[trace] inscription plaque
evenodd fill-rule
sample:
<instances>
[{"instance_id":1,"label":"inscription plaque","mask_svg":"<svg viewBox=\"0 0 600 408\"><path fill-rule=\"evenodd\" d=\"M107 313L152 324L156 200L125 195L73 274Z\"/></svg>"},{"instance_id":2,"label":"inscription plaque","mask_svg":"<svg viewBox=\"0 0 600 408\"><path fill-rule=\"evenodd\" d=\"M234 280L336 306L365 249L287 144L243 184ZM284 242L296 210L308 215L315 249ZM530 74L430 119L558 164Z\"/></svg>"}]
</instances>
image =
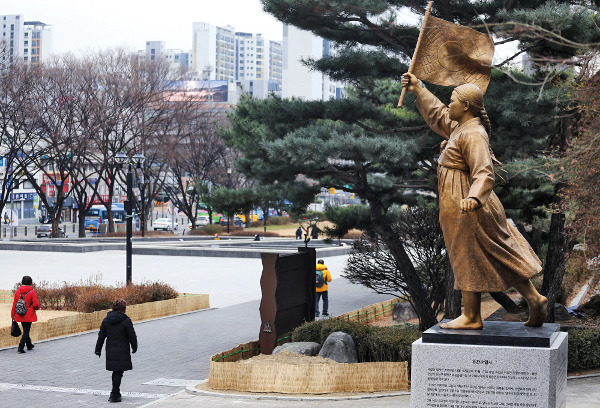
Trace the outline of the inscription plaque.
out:
<instances>
[{"instance_id":1,"label":"inscription plaque","mask_svg":"<svg viewBox=\"0 0 600 408\"><path fill-rule=\"evenodd\" d=\"M567 333L560 333L549 348L448 344L423 343L421 339L413 343L411 378L411 408L505 408L509 407L544 408L559 408L566 407Z\"/></svg>"}]
</instances>

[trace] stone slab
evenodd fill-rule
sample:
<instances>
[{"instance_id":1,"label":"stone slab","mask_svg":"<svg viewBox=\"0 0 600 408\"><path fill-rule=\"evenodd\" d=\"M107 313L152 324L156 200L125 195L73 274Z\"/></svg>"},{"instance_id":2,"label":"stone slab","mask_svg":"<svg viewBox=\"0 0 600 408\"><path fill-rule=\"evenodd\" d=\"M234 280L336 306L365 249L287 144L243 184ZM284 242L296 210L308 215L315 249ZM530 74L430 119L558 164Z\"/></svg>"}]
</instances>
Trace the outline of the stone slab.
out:
<instances>
[{"instance_id":1,"label":"stone slab","mask_svg":"<svg viewBox=\"0 0 600 408\"><path fill-rule=\"evenodd\" d=\"M521 322L488 321L484 321L482 330L453 330L440 328L438 324L429 329L423 333L422 338L423 343L459 344L470 345L488 345L526 347L550 347L560 332L560 324L552 323L547 323L540 327L527 327ZM445 320L441 323L449 321Z\"/></svg>"},{"instance_id":2,"label":"stone slab","mask_svg":"<svg viewBox=\"0 0 600 408\"><path fill-rule=\"evenodd\" d=\"M566 408L566 388L568 347L567 333L559 332L549 348L455 344L425 343L420 339L413 343L412 352L411 385L411 408L457 408L474 407L497 408L515 407L538 408Z\"/></svg>"}]
</instances>

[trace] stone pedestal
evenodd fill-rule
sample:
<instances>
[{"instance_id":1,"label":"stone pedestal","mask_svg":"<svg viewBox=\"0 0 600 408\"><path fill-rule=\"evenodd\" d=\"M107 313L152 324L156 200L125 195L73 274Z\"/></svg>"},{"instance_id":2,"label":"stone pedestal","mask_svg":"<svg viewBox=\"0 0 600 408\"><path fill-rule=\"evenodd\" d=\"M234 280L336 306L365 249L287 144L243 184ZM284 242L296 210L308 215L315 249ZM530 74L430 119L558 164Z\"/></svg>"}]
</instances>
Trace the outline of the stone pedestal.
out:
<instances>
[{"instance_id":1,"label":"stone pedestal","mask_svg":"<svg viewBox=\"0 0 600 408\"><path fill-rule=\"evenodd\" d=\"M440 329L437 325L423 333L423 337L413 343L411 377L411 408L505 408L510 407L543 408L564 408L566 404L567 346L567 334L559 331L559 324L546 324L539 328L529 328L518 322L484 322L484 330L470 331Z\"/></svg>"}]
</instances>

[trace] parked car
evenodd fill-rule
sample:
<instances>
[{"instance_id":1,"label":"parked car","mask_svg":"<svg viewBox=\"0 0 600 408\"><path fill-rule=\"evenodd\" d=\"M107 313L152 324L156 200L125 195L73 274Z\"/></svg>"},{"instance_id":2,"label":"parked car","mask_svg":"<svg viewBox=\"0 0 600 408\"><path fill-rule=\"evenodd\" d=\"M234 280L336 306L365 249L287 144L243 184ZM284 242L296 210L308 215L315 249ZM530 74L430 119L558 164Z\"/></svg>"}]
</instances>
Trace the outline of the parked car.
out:
<instances>
[{"instance_id":1,"label":"parked car","mask_svg":"<svg viewBox=\"0 0 600 408\"><path fill-rule=\"evenodd\" d=\"M242 220L242 219L236 216L235 215L233 223L235 227L245 227L245 225ZM220 218L219 224L223 226L227 226L229 223L229 217L225 216L224 216Z\"/></svg>"},{"instance_id":2,"label":"parked car","mask_svg":"<svg viewBox=\"0 0 600 408\"><path fill-rule=\"evenodd\" d=\"M202 216L197 216L196 221L196 227L202 226L209 225L210 221L209 220L209 216L207 215L200 215ZM188 224L188 228L191 229L192 229L192 224L191 222Z\"/></svg>"},{"instance_id":3,"label":"parked car","mask_svg":"<svg viewBox=\"0 0 600 408\"><path fill-rule=\"evenodd\" d=\"M152 226L154 230L160 230L171 231L172 229L177 230L178 228L178 223L176 222L173 224L172 220L168 218L158 218L153 222Z\"/></svg>"},{"instance_id":4,"label":"parked car","mask_svg":"<svg viewBox=\"0 0 600 408\"><path fill-rule=\"evenodd\" d=\"M39 238L46 237L50 238L52 235L52 226L50 225L42 225L38 227L37 232L37 237ZM60 239L66 237L66 235L63 229L59 227L58 235Z\"/></svg>"}]
</instances>

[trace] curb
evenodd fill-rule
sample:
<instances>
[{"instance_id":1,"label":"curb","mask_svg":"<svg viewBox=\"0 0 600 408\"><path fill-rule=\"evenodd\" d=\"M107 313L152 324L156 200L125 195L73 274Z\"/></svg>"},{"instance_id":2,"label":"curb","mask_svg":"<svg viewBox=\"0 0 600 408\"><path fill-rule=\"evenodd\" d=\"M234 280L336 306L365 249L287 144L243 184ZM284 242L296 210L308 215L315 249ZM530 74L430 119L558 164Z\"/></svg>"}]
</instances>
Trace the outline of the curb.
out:
<instances>
[{"instance_id":1,"label":"curb","mask_svg":"<svg viewBox=\"0 0 600 408\"><path fill-rule=\"evenodd\" d=\"M218 392L199 390L195 387L201 384L208 383L208 378L193 385L186 387L185 392L192 395L203 396L227 398L235 398L263 400L306 401L310 401L323 402L327 401L360 400L378 398L401 396L410 396L410 391L386 392L372 393L356 396L339 396L327 397L305 396L264 395L254 394L241 394L229 392ZM573 380L591 378L596 378L600 377L600 373L592 374L576 376L569 376L566 380ZM159 401L153 401L152 406ZM168 399L169 397L163 399Z\"/></svg>"},{"instance_id":2,"label":"curb","mask_svg":"<svg viewBox=\"0 0 600 408\"><path fill-rule=\"evenodd\" d=\"M298 396L270 395L248 394L226 393L198 390L196 387L197 385L207 383L209 379L206 379L194 385L186 387L185 392L194 395L199 395L215 397L252 399L263 400L311 401L331 401L354 400L358 400L378 398L410 395L410 392L405 391L391 392L384 392L372 393L356 396L338 396L330 397Z\"/></svg>"}]
</instances>

